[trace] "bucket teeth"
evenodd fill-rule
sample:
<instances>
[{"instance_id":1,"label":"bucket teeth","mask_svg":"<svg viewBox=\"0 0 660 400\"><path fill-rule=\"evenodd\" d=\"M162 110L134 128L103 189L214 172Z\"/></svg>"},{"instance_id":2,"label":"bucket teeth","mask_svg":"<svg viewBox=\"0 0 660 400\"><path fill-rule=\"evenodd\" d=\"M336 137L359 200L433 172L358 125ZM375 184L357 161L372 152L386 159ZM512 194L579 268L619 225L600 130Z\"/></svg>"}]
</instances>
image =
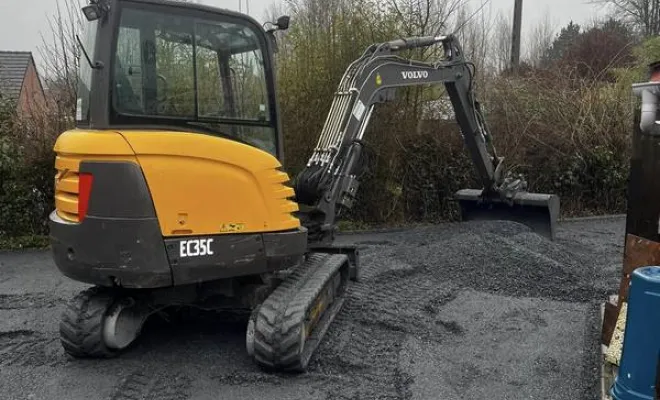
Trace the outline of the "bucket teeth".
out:
<instances>
[{"instance_id":1,"label":"bucket teeth","mask_svg":"<svg viewBox=\"0 0 660 400\"><path fill-rule=\"evenodd\" d=\"M556 225L559 218L560 201L558 196L550 194L533 193L522 191L513 193L509 196L500 196L494 195L484 196L482 190L470 189L459 190L455 195L455 200L459 202L462 221L472 221L487 220L492 221L501 220L512 221L526 225L535 232L552 240L556 238Z\"/></svg>"}]
</instances>

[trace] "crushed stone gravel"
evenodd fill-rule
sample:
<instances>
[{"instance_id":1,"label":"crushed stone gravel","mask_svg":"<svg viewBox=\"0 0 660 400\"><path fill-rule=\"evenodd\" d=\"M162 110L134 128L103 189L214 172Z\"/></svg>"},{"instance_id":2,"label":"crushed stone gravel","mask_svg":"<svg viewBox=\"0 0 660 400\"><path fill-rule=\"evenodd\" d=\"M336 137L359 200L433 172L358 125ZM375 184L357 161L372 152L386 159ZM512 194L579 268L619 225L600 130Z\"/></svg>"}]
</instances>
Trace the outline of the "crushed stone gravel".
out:
<instances>
[{"instance_id":1,"label":"crushed stone gravel","mask_svg":"<svg viewBox=\"0 0 660 400\"><path fill-rule=\"evenodd\" d=\"M361 245L362 281L352 284L345 304L311 362L309 373L298 375L266 374L251 364L244 352L245 321L226 321L211 312L175 323L157 319L148 322L138 343L127 353L110 361L71 360L64 356L58 341L57 324L65 300L84 287L59 275L47 252L0 253L0 383L4 399L200 399L223 398L260 399L470 399L481 398L516 399L598 399L599 303L618 288L625 220L619 217L565 222L560 225L557 240L552 243L519 224L504 222L482 222L442 225L388 232L344 235L337 240Z\"/></svg>"}]
</instances>

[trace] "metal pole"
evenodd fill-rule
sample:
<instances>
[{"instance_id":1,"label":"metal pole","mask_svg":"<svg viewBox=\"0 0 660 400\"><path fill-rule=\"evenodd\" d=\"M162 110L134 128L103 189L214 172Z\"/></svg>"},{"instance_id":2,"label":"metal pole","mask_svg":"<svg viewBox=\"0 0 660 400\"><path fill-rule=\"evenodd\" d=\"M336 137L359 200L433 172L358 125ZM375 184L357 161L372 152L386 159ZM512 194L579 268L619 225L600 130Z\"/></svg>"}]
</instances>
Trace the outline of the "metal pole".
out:
<instances>
[{"instance_id":1,"label":"metal pole","mask_svg":"<svg viewBox=\"0 0 660 400\"><path fill-rule=\"evenodd\" d=\"M511 67L515 70L517 70L519 65L521 48L522 15L523 0L515 0L514 11L513 28L512 37L511 60Z\"/></svg>"}]
</instances>

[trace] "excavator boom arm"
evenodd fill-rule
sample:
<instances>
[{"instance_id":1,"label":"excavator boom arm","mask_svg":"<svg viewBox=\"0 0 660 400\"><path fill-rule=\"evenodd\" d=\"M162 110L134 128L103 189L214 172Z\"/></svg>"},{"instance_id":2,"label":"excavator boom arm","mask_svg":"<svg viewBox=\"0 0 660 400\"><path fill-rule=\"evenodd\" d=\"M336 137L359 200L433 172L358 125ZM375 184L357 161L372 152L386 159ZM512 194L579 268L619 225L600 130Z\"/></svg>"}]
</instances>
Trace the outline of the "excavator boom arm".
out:
<instances>
[{"instance_id":1,"label":"excavator boom arm","mask_svg":"<svg viewBox=\"0 0 660 400\"><path fill-rule=\"evenodd\" d=\"M295 186L298 202L311 208L303 214L303 220L310 230L314 241L325 239L334 228L337 217L342 208L352 208L359 184L355 172L359 166L363 144L362 140L376 104L394 100L396 89L422 85L444 85L450 100L465 143L480 179L483 195L496 194L503 190L500 167L503 159L497 157L479 105L473 91L474 73L465 59L460 45L454 36L404 38L370 46L359 59L352 63L346 71L340 83L319 139L306 167L296 178ZM433 63L406 59L399 56L395 52L416 47L429 46L439 43L443 45L445 58ZM525 188L526 182L515 182L520 187Z\"/></svg>"},{"instance_id":2,"label":"excavator boom arm","mask_svg":"<svg viewBox=\"0 0 660 400\"><path fill-rule=\"evenodd\" d=\"M486 133L477 116L478 112L475 106L476 102L470 90L470 78L471 72L468 65L464 63L431 65L413 62L391 57L383 57L375 60L371 63L357 95L350 119L346 127L341 146L348 146L351 142L361 139L367 127L372 108L377 104L393 99L394 95L393 91L399 88L431 84L444 84L455 113L455 117L463 133L464 140L479 174L484 187L492 187L496 182L494 161L486 146ZM368 114L362 110L369 110Z\"/></svg>"}]
</instances>

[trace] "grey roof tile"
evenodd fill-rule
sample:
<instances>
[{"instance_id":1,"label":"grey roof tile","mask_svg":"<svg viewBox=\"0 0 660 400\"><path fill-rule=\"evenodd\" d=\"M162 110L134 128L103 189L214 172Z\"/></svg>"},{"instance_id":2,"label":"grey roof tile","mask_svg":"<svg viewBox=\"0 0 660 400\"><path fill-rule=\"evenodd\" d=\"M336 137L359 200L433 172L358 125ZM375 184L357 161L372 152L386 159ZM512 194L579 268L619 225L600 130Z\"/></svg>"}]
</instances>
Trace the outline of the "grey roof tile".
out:
<instances>
[{"instance_id":1,"label":"grey roof tile","mask_svg":"<svg viewBox=\"0 0 660 400\"><path fill-rule=\"evenodd\" d=\"M31 53L23 51L0 51L0 94L14 100L19 96L23 82L23 80L31 58Z\"/></svg>"}]
</instances>

